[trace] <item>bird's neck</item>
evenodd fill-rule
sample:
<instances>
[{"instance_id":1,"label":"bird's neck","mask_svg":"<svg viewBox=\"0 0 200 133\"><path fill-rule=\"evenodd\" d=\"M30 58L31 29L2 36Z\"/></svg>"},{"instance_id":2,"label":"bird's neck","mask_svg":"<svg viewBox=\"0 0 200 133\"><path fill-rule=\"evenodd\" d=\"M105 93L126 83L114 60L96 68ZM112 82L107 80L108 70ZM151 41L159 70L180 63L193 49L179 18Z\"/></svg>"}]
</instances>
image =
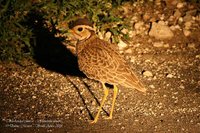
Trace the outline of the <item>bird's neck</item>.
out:
<instances>
[{"instance_id":1,"label":"bird's neck","mask_svg":"<svg viewBox=\"0 0 200 133\"><path fill-rule=\"evenodd\" d=\"M76 47L76 51L77 55L83 50L89 46L90 45L92 45L90 42L97 37L95 34L91 33L91 36L88 38L78 41Z\"/></svg>"}]
</instances>

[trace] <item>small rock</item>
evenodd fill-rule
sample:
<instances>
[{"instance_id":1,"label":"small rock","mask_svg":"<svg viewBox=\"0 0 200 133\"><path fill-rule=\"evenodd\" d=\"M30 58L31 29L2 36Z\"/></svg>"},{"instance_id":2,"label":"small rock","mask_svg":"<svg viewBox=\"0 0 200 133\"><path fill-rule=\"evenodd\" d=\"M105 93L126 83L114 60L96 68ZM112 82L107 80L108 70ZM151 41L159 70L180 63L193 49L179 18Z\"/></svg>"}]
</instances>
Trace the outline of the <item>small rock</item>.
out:
<instances>
[{"instance_id":1,"label":"small rock","mask_svg":"<svg viewBox=\"0 0 200 133\"><path fill-rule=\"evenodd\" d=\"M167 74L166 77L169 78L173 78L173 75L171 74Z\"/></svg>"},{"instance_id":2,"label":"small rock","mask_svg":"<svg viewBox=\"0 0 200 133\"><path fill-rule=\"evenodd\" d=\"M163 45L165 47L163 48L168 48L169 46L169 44L167 43Z\"/></svg>"},{"instance_id":3,"label":"small rock","mask_svg":"<svg viewBox=\"0 0 200 133\"><path fill-rule=\"evenodd\" d=\"M150 59L146 59L144 62L147 63L152 61Z\"/></svg>"},{"instance_id":4,"label":"small rock","mask_svg":"<svg viewBox=\"0 0 200 133\"><path fill-rule=\"evenodd\" d=\"M183 18L183 19L185 22L190 21L192 20L193 16L189 14L186 14Z\"/></svg>"},{"instance_id":5,"label":"small rock","mask_svg":"<svg viewBox=\"0 0 200 133\"><path fill-rule=\"evenodd\" d=\"M118 44L119 50L121 50L125 48L126 46L127 48L127 44L120 39Z\"/></svg>"},{"instance_id":6,"label":"small rock","mask_svg":"<svg viewBox=\"0 0 200 133\"><path fill-rule=\"evenodd\" d=\"M131 63L135 63L136 59L136 58L132 56L130 61Z\"/></svg>"},{"instance_id":7,"label":"small rock","mask_svg":"<svg viewBox=\"0 0 200 133\"><path fill-rule=\"evenodd\" d=\"M155 86L153 85L149 85L150 88L155 89Z\"/></svg>"},{"instance_id":8,"label":"small rock","mask_svg":"<svg viewBox=\"0 0 200 133\"><path fill-rule=\"evenodd\" d=\"M150 20L151 16L151 14L147 12L147 14L146 12L143 16L143 20L146 21Z\"/></svg>"},{"instance_id":9,"label":"small rock","mask_svg":"<svg viewBox=\"0 0 200 133\"><path fill-rule=\"evenodd\" d=\"M105 33L105 40L108 41L109 41L112 35L112 33L108 31L108 32Z\"/></svg>"},{"instance_id":10,"label":"small rock","mask_svg":"<svg viewBox=\"0 0 200 133\"><path fill-rule=\"evenodd\" d=\"M80 105L80 110L83 110L85 108L81 106Z\"/></svg>"},{"instance_id":11,"label":"small rock","mask_svg":"<svg viewBox=\"0 0 200 133\"><path fill-rule=\"evenodd\" d=\"M91 101L91 105L94 106L96 105L96 103L93 99L93 101Z\"/></svg>"},{"instance_id":12,"label":"small rock","mask_svg":"<svg viewBox=\"0 0 200 133\"><path fill-rule=\"evenodd\" d=\"M36 96L32 96L32 99L36 99Z\"/></svg>"},{"instance_id":13,"label":"small rock","mask_svg":"<svg viewBox=\"0 0 200 133\"><path fill-rule=\"evenodd\" d=\"M182 14L181 13L181 12L177 9L174 14L174 17L178 19L179 18L180 18Z\"/></svg>"},{"instance_id":14,"label":"small rock","mask_svg":"<svg viewBox=\"0 0 200 133\"><path fill-rule=\"evenodd\" d=\"M100 32L98 32L98 36L100 39L104 39L103 34Z\"/></svg>"},{"instance_id":15,"label":"small rock","mask_svg":"<svg viewBox=\"0 0 200 133\"><path fill-rule=\"evenodd\" d=\"M155 4L157 5L161 5L161 0L155 0Z\"/></svg>"},{"instance_id":16,"label":"small rock","mask_svg":"<svg viewBox=\"0 0 200 133\"><path fill-rule=\"evenodd\" d=\"M169 27L171 28L170 29L173 31L175 30L175 26L173 25Z\"/></svg>"},{"instance_id":17,"label":"small rock","mask_svg":"<svg viewBox=\"0 0 200 133\"><path fill-rule=\"evenodd\" d=\"M155 47L163 47L163 42L156 42L152 45Z\"/></svg>"},{"instance_id":18,"label":"small rock","mask_svg":"<svg viewBox=\"0 0 200 133\"><path fill-rule=\"evenodd\" d=\"M200 21L200 14L196 16L195 19L196 21Z\"/></svg>"},{"instance_id":19,"label":"small rock","mask_svg":"<svg viewBox=\"0 0 200 133\"><path fill-rule=\"evenodd\" d=\"M128 29L123 28L121 31L123 34L127 34L129 32Z\"/></svg>"},{"instance_id":20,"label":"small rock","mask_svg":"<svg viewBox=\"0 0 200 133\"><path fill-rule=\"evenodd\" d=\"M164 21L159 21L158 24L161 25L166 25L166 22Z\"/></svg>"},{"instance_id":21,"label":"small rock","mask_svg":"<svg viewBox=\"0 0 200 133\"><path fill-rule=\"evenodd\" d=\"M148 71L144 71L143 74L144 76L148 77L152 77L153 76L152 72Z\"/></svg>"},{"instance_id":22,"label":"small rock","mask_svg":"<svg viewBox=\"0 0 200 133\"><path fill-rule=\"evenodd\" d=\"M172 7L177 5L178 1L179 0L165 0L167 7Z\"/></svg>"},{"instance_id":23,"label":"small rock","mask_svg":"<svg viewBox=\"0 0 200 133\"><path fill-rule=\"evenodd\" d=\"M160 20L164 20L165 19L165 15L163 13L160 17Z\"/></svg>"},{"instance_id":24,"label":"small rock","mask_svg":"<svg viewBox=\"0 0 200 133\"><path fill-rule=\"evenodd\" d=\"M131 54L132 52L132 50L130 48L126 50L125 53L127 54Z\"/></svg>"},{"instance_id":25,"label":"small rock","mask_svg":"<svg viewBox=\"0 0 200 133\"><path fill-rule=\"evenodd\" d=\"M192 25L192 22L190 21L186 22L185 23L184 26L185 24L185 29L190 29Z\"/></svg>"},{"instance_id":26,"label":"small rock","mask_svg":"<svg viewBox=\"0 0 200 133\"><path fill-rule=\"evenodd\" d=\"M174 19L174 15L173 15L169 17L168 20L169 22L173 22L175 18Z\"/></svg>"},{"instance_id":27,"label":"small rock","mask_svg":"<svg viewBox=\"0 0 200 133\"><path fill-rule=\"evenodd\" d=\"M136 30L138 30L142 27L144 26L144 22L139 22L134 25L134 26Z\"/></svg>"},{"instance_id":28,"label":"small rock","mask_svg":"<svg viewBox=\"0 0 200 133\"><path fill-rule=\"evenodd\" d=\"M185 89L185 86L183 85L178 86L182 89Z\"/></svg>"},{"instance_id":29,"label":"small rock","mask_svg":"<svg viewBox=\"0 0 200 133\"><path fill-rule=\"evenodd\" d=\"M135 32L131 30L131 31L128 32L130 38L131 37L132 37L136 35L136 33Z\"/></svg>"},{"instance_id":30,"label":"small rock","mask_svg":"<svg viewBox=\"0 0 200 133\"><path fill-rule=\"evenodd\" d=\"M196 55L195 58L200 59L200 54L198 55Z\"/></svg>"},{"instance_id":31,"label":"small rock","mask_svg":"<svg viewBox=\"0 0 200 133\"><path fill-rule=\"evenodd\" d=\"M137 16L133 16L131 19L130 23L133 23L138 21L138 17Z\"/></svg>"},{"instance_id":32,"label":"small rock","mask_svg":"<svg viewBox=\"0 0 200 133\"><path fill-rule=\"evenodd\" d=\"M178 10L179 9L184 7L185 5L185 3L181 2L180 1L177 5Z\"/></svg>"},{"instance_id":33,"label":"small rock","mask_svg":"<svg viewBox=\"0 0 200 133\"><path fill-rule=\"evenodd\" d=\"M195 49L195 43L190 43L186 46L188 46L188 48Z\"/></svg>"},{"instance_id":34,"label":"small rock","mask_svg":"<svg viewBox=\"0 0 200 133\"><path fill-rule=\"evenodd\" d=\"M43 113L41 112L37 112L38 115L41 115Z\"/></svg>"},{"instance_id":35,"label":"small rock","mask_svg":"<svg viewBox=\"0 0 200 133\"><path fill-rule=\"evenodd\" d=\"M191 31L184 29L183 32L186 37L188 37L191 33Z\"/></svg>"},{"instance_id":36,"label":"small rock","mask_svg":"<svg viewBox=\"0 0 200 133\"><path fill-rule=\"evenodd\" d=\"M194 10L190 10L186 12L186 15L195 16L197 13L197 9L192 9Z\"/></svg>"},{"instance_id":37,"label":"small rock","mask_svg":"<svg viewBox=\"0 0 200 133\"><path fill-rule=\"evenodd\" d=\"M178 23L181 24L182 24L183 20L183 18L181 16L178 20Z\"/></svg>"},{"instance_id":38,"label":"small rock","mask_svg":"<svg viewBox=\"0 0 200 133\"><path fill-rule=\"evenodd\" d=\"M167 39L171 39L174 35L170 28L166 25L165 25L161 22L162 23L157 23L153 22L151 30L150 29L149 35L155 37L157 39L161 39L162 40Z\"/></svg>"}]
</instances>

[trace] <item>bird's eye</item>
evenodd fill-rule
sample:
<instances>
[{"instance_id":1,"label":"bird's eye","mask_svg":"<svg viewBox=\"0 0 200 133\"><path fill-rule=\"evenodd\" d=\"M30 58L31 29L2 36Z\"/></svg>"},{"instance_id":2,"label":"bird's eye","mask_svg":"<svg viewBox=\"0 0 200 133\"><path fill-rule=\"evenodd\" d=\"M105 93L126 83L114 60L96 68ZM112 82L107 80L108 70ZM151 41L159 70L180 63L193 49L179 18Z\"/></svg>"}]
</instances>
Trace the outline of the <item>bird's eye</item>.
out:
<instances>
[{"instance_id":1,"label":"bird's eye","mask_svg":"<svg viewBox=\"0 0 200 133\"><path fill-rule=\"evenodd\" d=\"M84 28L80 27L78 29L79 32L83 31L83 29Z\"/></svg>"}]
</instances>

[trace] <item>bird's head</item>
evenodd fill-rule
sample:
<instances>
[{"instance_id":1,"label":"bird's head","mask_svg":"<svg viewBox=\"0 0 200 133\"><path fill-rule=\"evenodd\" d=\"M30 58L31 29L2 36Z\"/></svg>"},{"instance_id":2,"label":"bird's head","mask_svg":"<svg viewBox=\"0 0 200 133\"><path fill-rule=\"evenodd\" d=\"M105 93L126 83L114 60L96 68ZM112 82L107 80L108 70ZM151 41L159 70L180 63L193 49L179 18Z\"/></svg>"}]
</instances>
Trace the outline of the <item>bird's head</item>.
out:
<instances>
[{"instance_id":1,"label":"bird's head","mask_svg":"<svg viewBox=\"0 0 200 133\"><path fill-rule=\"evenodd\" d=\"M69 31L71 35L72 33L72 35L75 40L79 40L79 41L87 39L91 36L94 31L92 27L85 25L78 25L74 27L70 30Z\"/></svg>"},{"instance_id":2,"label":"bird's head","mask_svg":"<svg viewBox=\"0 0 200 133\"><path fill-rule=\"evenodd\" d=\"M80 19L79 19L75 21L72 21L70 26L68 27L70 28L69 32L72 36L73 39L81 41L82 40L88 39L94 32L94 29L92 27L92 23L89 22L88 19L84 18Z\"/></svg>"}]
</instances>

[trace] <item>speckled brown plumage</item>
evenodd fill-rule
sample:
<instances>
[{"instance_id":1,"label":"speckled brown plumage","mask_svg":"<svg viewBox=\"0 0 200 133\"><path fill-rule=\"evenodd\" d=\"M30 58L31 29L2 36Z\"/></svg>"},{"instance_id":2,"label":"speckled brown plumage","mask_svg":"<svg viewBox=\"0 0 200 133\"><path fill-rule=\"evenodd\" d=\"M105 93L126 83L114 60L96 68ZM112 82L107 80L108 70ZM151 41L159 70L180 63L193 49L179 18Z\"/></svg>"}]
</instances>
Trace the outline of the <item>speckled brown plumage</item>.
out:
<instances>
[{"instance_id":1,"label":"speckled brown plumage","mask_svg":"<svg viewBox=\"0 0 200 133\"><path fill-rule=\"evenodd\" d=\"M103 106L108 95L108 89L105 85L105 83L108 83L114 86L113 90L114 90L112 105L109 118L107 119L112 119L112 116L115 102L118 90L117 85L121 85L126 87L129 88L134 88L142 92L146 92L145 88L132 71L129 65L128 64L119 53L117 49L116 49L114 45L102 40L96 36L94 31L89 22L88 23L86 19L80 19L75 22L74 21L74 26L71 27L71 31L70 32L73 36L78 42L76 46L76 53L78 58L78 62L80 70L84 72L87 77L101 82L104 89L104 96L101 103L97 114L95 117L94 121L91 123L96 123L100 114L100 112ZM83 23L80 22L83 20Z\"/></svg>"},{"instance_id":2,"label":"speckled brown plumage","mask_svg":"<svg viewBox=\"0 0 200 133\"><path fill-rule=\"evenodd\" d=\"M140 83L138 79L132 71L129 65L128 64L122 57L118 52L117 49L107 42L98 38L97 36L93 34L89 39L78 42L77 46L77 50L78 62L81 72L82 70L86 75L87 77L100 81L104 83L108 83L114 85L121 85L130 88L134 88L139 90L140 91L145 91L144 86Z\"/></svg>"}]
</instances>

